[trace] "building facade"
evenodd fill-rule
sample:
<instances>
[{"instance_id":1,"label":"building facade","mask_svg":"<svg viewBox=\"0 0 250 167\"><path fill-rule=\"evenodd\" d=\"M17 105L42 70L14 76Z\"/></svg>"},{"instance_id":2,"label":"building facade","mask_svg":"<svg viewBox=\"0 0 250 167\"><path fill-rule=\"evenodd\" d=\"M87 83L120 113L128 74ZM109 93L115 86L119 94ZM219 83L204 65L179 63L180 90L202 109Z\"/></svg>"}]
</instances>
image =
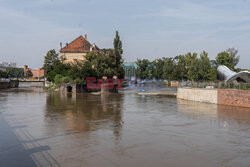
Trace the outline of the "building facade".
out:
<instances>
[{"instance_id":1,"label":"building facade","mask_svg":"<svg viewBox=\"0 0 250 167\"><path fill-rule=\"evenodd\" d=\"M0 70L2 71L6 71L6 68L17 68L17 67L16 63L12 62L0 62Z\"/></svg>"},{"instance_id":2,"label":"building facade","mask_svg":"<svg viewBox=\"0 0 250 167\"><path fill-rule=\"evenodd\" d=\"M32 72L33 76L31 77L36 78L43 78L45 75L44 69L40 68L36 69L32 69L28 68L27 64L26 66L25 64L23 68L24 70L24 76L26 76L27 71L31 70L30 71Z\"/></svg>"},{"instance_id":3,"label":"building facade","mask_svg":"<svg viewBox=\"0 0 250 167\"><path fill-rule=\"evenodd\" d=\"M74 63L75 60L80 60L84 61L87 54L92 51L98 52L101 50L94 44L90 44L89 40L88 42L87 40L87 36L86 34L84 38L82 35L81 35L70 43L68 44L60 50L60 54L61 60L65 63Z\"/></svg>"},{"instance_id":4,"label":"building facade","mask_svg":"<svg viewBox=\"0 0 250 167\"><path fill-rule=\"evenodd\" d=\"M125 78L128 79L135 79L136 78L136 74L137 64L134 62L125 62L123 67L125 72Z\"/></svg>"}]
</instances>

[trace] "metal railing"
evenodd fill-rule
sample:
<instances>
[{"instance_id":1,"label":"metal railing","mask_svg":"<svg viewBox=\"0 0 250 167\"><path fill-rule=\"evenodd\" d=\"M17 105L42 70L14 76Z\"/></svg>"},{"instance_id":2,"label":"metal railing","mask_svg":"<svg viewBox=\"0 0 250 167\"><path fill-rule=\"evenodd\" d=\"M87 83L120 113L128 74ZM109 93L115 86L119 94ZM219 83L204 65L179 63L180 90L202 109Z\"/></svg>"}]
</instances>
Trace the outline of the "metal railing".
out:
<instances>
[{"instance_id":1,"label":"metal railing","mask_svg":"<svg viewBox=\"0 0 250 167\"><path fill-rule=\"evenodd\" d=\"M185 81L181 81L183 82L179 82L179 87L184 87L201 88L209 88L213 89L211 88L220 89L235 89L246 90L250 90L250 83L235 83L231 82L233 83L216 82L199 82Z\"/></svg>"}]
</instances>

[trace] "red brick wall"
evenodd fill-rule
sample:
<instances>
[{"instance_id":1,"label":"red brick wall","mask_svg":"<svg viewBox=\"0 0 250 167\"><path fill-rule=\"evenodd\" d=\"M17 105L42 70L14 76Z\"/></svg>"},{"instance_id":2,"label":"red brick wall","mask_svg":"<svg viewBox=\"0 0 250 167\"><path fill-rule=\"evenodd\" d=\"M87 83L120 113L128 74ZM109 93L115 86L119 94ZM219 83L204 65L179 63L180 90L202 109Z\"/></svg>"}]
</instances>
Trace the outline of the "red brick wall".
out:
<instances>
[{"instance_id":1,"label":"red brick wall","mask_svg":"<svg viewBox=\"0 0 250 167\"><path fill-rule=\"evenodd\" d=\"M227 89L218 89L218 104L231 105L235 106L250 107L250 90L245 90Z\"/></svg>"},{"instance_id":2,"label":"red brick wall","mask_svg":"<svg viewBox=\"0 0 250 167\"><path fill-rule=\"evenodd\" d=\"M37 78L35 77L39 78L44 77L45 74L44 69L41 68L37 69L31 69L27 67L29 66L24 66L24 75L26 75L27 71L30 70L32 72L33 76L33 78Z\"/></svg>"},{"instance_id":3,"label":"red brick wall","mask_svg":"<svg viewBox=\"0 0 250 167\"><path fill-rule=\"evenodd\" d=\"M39 78L44 77L44 70L42 69L31 69L31 71L33 75L34 78L37 77Z\"/></svg>"}]
</instances>

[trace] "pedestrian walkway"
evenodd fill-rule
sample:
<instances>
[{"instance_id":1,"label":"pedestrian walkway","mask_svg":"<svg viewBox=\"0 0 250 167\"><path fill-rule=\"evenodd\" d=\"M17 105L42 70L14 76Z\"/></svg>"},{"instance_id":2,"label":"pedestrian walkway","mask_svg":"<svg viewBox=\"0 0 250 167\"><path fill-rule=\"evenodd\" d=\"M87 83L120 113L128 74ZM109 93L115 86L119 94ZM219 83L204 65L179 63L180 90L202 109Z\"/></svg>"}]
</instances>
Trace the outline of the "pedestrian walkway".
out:
<instances>
[{"instance_id":1,"label":"pedestrian walkway","mask_svg":"<svg viewBox=\"0 0 250 167\"><path fill-rule=\"evenodd\" d=\"M5 119L4 118L2 113L0 113L0 166L3 167L10 167L14 166L23 167L31 167L36 166L35 162L33 160L30 156L30 154L28 150L26 150L13 131L13 128L9 126Z\"/></svg>"}]
</instances>

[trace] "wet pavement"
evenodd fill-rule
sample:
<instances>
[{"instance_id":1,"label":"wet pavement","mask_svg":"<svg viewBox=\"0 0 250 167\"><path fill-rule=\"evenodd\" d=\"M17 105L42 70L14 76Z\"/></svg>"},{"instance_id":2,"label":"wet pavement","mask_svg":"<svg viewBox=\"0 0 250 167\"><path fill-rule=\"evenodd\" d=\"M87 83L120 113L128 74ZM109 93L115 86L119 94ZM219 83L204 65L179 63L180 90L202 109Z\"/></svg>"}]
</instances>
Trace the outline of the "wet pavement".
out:
<instances>
[{"instance_id":1,"label":"wet pavement","mask_svg":"<svg viewBox=\"0 0 250 167\"><path fill-rule=\"evenodd\" d=\"M37 89L29 90L24 89L0 93L0 166L50 166L117 167L144 167L183 166L187 167L226 166L249 166L250 162L250 109L178 100L174 98L162 96L149 96L127 93L108 95L47 93Z\"/></svg>"},{"instance_id":2,"label":"wet pavement","mask_svg":"<svg viewBox=\"0 0 250 167\"><path fill-rule=\"evenodd\" d=\"M1 166L27 166L27 167L36 165L30 155L31 152L25 149L25 148L14 133L13 134L13 129L19 127L9 127L8 124L0 114L0 158ZM15 157L15 160L13 160L13 157Z\"/></svg>"}]
</instances>

